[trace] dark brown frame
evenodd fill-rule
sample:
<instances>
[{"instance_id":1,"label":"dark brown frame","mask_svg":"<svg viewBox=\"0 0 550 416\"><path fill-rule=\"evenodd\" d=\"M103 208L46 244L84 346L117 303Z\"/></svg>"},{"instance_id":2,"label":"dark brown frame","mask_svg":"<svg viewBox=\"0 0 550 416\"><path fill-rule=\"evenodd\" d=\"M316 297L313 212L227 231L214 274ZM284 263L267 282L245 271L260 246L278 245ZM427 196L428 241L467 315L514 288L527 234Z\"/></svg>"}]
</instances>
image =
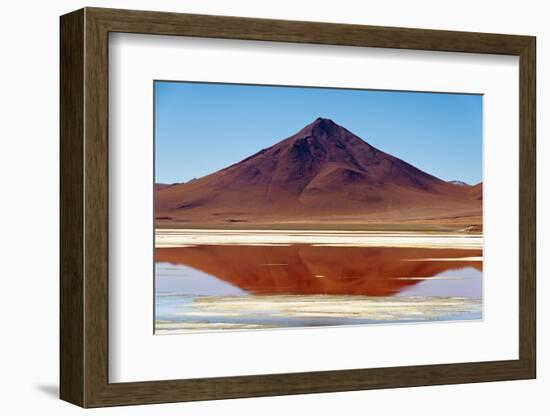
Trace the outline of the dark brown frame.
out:
<instances>
[{"instance_id":1,"label":"dark brown frame","mask_svg":"<svg viewBox=\"0 0 550 416\"><path fill-rule=\"evenodd\" d=\"M60 97L61 159L60 326L60 395L63 400L85 407L91 407L262 396L344 391L385 388L526 379L536 378L536 294L535 259L536 239L535 117L536 95L535 85L536 39L529 36L443 31L230 17L92 8L84 8L61 17L61 86ZM520 147L520 179L519 360L330 371L127 383L109 383L108 373L108 37L109 32L117 32L357 46L511 55L520 56Z\"/></svg>"}]
</instances>

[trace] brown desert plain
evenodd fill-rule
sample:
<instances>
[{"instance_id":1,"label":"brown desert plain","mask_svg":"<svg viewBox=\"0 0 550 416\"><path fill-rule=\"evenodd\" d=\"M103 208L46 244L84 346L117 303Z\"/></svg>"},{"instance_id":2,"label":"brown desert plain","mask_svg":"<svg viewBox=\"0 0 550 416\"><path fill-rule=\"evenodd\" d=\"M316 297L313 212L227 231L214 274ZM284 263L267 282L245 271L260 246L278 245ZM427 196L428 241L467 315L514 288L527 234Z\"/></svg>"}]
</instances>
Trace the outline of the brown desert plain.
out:
<instances>
[{"instance_id":1,"label":"brown desert plain","mask_svg":"<svg viewBox=\"0 0 550 416\"><path fill-rule=\"evenodd\" d=\"M421 170L402 160L372 146L345 128L328 119L318 118L295 134L239 162L211 174L185 183L155 184L155 228L206 228L335 229L471 230L480 232L482 224L482 183L472 186L457 181L447 182Z\"/></svg>"}]
</instances>

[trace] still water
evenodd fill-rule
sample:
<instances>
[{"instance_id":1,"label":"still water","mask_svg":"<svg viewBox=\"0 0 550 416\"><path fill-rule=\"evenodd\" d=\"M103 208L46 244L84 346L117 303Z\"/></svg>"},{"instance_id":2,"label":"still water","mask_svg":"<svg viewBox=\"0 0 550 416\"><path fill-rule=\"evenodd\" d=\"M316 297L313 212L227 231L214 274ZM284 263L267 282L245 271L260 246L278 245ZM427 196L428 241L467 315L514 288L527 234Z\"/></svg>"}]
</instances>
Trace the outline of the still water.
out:
<instances>
[{"instance_id":1,"label":"still water","mask_svg":"<svg viewBox=\"0 0 550 416\"><path fill-rule=\"evenodd\" d=\"M350 247L318 246L310 244L292 244L279 246L215 245L157 248L155 252L155 321L156 333L174 333L200 330L204 331L234 329L300 327L482 319L482 251L478 249L415 248L403 247Z\"/></svg>"}]
</instances>

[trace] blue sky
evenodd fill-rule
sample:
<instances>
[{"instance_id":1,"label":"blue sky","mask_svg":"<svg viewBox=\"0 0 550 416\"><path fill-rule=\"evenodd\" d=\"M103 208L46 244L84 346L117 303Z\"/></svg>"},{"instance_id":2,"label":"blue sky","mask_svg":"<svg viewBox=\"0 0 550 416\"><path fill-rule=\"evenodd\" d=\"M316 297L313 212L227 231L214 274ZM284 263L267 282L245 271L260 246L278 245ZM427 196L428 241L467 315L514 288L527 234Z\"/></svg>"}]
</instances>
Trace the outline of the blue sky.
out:
<instances>
[{"instance_id":1,"label":"blue sky","mask_svg":"<svg viewBox=\"0 0 550 416\"><path fill-rule=\"evenodd\" d=\"M330 118L377 148L398 157L431 174L445 180L461 180L474 185L482 180L482 96L476 95L314 88L285 87L155 81L155 183L183 182L211 173L243 159L261 149L266 148L293 134L318 117Z\"/></svg>"}]
</instances>

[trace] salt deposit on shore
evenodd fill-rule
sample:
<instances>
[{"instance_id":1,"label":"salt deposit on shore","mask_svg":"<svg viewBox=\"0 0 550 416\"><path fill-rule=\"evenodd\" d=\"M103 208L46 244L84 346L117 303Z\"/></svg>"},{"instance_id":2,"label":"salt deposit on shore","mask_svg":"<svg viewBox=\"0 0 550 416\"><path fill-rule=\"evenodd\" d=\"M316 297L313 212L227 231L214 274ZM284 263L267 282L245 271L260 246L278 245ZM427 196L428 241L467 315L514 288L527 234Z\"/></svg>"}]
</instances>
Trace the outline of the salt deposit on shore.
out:
<instances>
[{"instance_id":1,"label":"salt deposit on shore","mask_svg":"<svg viewBox=\"0 0 550 416\"><path fill-rule=\"evenodd\" d=\"M481 319L482 307L481 300L452 297L388 297L309 295L305 296L293 295L278 295L274 296L212 296L196 297L193 301L193 309L181 310L173 320L156 321L156 333L171 333L190 330L242 329L284 327L301 326L338 325L405 322L418 322L469 319Z\"/></svg>"},{"instance_id":2,"label":"salt deposit on shore","mask_svg":"<svg viewBox=\"0 0 550 416\"><path fill-rule=\"evenodd\" d=\"M155 233L155 244L157 248L193 246L198 245L248 245L255 246L305 244L317 246L389 247L442 248L467 249L483 249L483 237L479 235L441 233L401 232L340 231L258 230L220 230L162 229L157 229Z\"/></svg>"}]
</instances>

